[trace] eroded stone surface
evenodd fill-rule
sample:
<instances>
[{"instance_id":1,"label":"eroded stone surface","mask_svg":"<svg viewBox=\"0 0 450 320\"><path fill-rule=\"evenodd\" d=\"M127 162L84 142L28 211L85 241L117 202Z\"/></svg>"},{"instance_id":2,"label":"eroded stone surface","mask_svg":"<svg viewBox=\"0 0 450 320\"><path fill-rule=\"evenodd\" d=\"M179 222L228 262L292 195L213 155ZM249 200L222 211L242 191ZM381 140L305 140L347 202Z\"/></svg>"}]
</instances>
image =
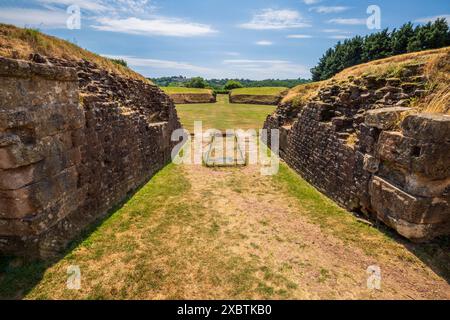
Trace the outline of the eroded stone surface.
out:
<instances>
[{"instance_id":1,"label":"eroded stone surface","mask_svg":"<svg viewBox=\"0 0 450 320\"><path fill-rule=\"evenodd\" d=\"M170 140L171 132L180 127L173 102L155 86L141 81L114 75L86 61L69 61L34 56L31 62L0 58L0 252L42 257L53 255L60 250L90 224L106 215L109 210L146 181L170 160L170 154L173 144Z\"/></svg>"},{"instance_id":2,"label":"eroded stone surface","mask_svg":"<svg viewBox=\"0 0 450 320\"><path fill-rule=\"evenodd\" d=\"M297 108L291 105L280 105L275 113L266 119L265 128L278 129L286 125L292 126L287 135L281 155L287 163L320 190L348 209L361 211L381 220L404 236L415 241L425 241L441 235L450 235L450 209L448 204L450 200L450 115L412 114L407 102L424 94L425 82L420 65L415 65L399 78L384 79L380 77L366 76L349 80L343 83L332 82L324 87L307 103Z\"/></svg>"}]
</instances>

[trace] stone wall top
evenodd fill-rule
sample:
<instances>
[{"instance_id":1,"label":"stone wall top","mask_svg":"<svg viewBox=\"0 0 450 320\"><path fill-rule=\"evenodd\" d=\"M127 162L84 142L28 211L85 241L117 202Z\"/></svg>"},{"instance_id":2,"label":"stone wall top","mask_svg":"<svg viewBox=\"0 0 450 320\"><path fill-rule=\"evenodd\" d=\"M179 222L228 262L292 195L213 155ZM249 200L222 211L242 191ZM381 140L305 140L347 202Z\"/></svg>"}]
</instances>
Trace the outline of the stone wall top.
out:
<instances>
[{"instance_id":1,"label":"stone wall top","mask_svg":"<svg viewBox=\"0 0 450 320\"><path fill-rule=\"evenodd\" d=\"M19 78L30 78L34 76L44 78L50 80L65 81L69 81L73 82L78 81L77 73L76 69L72 68L56 66L49 64L44 64L32 63L27 61L10 59L4 57L0 57L0 76L14 77Z\"/></svg>"}]
</instances>

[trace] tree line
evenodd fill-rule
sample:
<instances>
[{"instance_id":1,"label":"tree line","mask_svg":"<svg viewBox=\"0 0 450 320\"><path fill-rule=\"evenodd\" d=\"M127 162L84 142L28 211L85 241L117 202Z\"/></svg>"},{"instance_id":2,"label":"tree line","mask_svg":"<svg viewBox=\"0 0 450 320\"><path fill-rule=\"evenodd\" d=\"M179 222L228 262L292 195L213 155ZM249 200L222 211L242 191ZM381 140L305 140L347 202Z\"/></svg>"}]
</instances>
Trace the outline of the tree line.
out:
<instances>
[{"instance_id":1,"label":"tree line","mask_svg":"<svg viewBox=\"0 0 450 320\"><path fill-rule=\"evenodd\" d=\"M200 77L190 78L179 76L175 76L173 77L165 77L150 79L159 86L164 87L181 87L204 88L210 88L216 90L229 90L244 87L285 87L292 88L300 84L311 82L309 80L300 78L298 79L272 79L260 80L238 79L212 79L206 80Z\"/></svg>"},{"instance_id":2,"label":"tree line","mask_svg":"<svg viewBox=\"0 0 450 320\"><path fill-rule=\"evenodd\" d=\"M409 22L391 32L387 29L368 35L364 37L358 36L348 39L343 42L338 42L334 48L328 49L319 61L318 65L311 69L312 77L313 81L325 80L330 78L341 71L349 67L359 64L400 54L445 47L450 45L450 35L448 23L445 18L441 18L427 24L414 27L413 23Z\"/></svg>"}]
</instances>

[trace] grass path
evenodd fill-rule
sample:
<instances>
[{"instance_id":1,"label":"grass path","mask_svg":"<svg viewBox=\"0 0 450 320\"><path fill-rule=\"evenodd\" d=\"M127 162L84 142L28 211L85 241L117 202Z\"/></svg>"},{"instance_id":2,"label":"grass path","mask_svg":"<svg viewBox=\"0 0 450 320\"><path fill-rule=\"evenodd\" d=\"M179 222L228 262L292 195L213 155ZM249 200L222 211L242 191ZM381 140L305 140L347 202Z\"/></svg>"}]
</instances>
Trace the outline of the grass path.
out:
<instances>
[{"instance_id":1,"label":"grass path","mask_svg":"<svg viewBox=\"0 0 450 320\"><path fill-rule=\"evenodd\" d=\"M421 299L450 298L450 285L402 244L381 232L358 222L353 216L336 206L283 165L277 177L263 177L256 166L235 169L211 169L201 166L180 166L170 165L159 173L129 201L62 259L52 266L33 264L18 265L10 261L0 279L0 296L33 299L166 299L326 299L386 298ZM382 291L367 290L367 267L376 264L382 268ZM71 264L80 266L82 276L81 291L66 290L67 269Z\"/></svg>"},{"instance_id":2,"label":"grass path","mask_svg":"<svg viewBox=\"0 0 450 320\"><path fill-rule=\"evenodd\" d=\"M275 110L277 106L239 104L230 104L228 95L217 95L217 103L211 104L195 104L177 105L177 111L184 127L192 133L194 126L194 121L203 120L203 129L215 129L223 131L230 129L239 128L244 130L257 128L261 128L267 116Z\"/></svg>"}]
</instances>

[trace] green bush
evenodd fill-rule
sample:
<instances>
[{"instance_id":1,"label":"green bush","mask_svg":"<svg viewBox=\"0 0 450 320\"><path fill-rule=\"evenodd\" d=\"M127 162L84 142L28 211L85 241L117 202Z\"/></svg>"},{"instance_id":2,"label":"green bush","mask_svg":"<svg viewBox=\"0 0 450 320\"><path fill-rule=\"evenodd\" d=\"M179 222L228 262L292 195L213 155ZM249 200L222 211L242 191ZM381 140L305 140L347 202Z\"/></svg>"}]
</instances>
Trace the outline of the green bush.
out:
<instances>
[{"instance_id":1,"label":"green bush","mask_svg":"<svg viewBox=\"0 0 450 320\"><path fill-rule=\"evenodd\" d=\"M233 80L228 80L224 87L225 90L231 90L241 88L243 88L243 86L239 81Z\"/></svg>"},{"instance_id":2,"label":"green bush","mask_svg":"<svg viewBox=\"0 0 450 320\"><path fill-rule=\"evenodd\" d=\"M205 88L209 85L208 84L203 78L199 77L194 77L196 78L193 78L189 81L186 83L186 87L191 88Z\"/></svg>"},{"instance_id":3,"label":"green bush","mask_svg":"<svg viewBox=\"0 0 450 320\"><path fill-rule=\"evenodd\" d=\"M128 67L128 65L126 61L122 59L110 59L112 62L118 65L121 65L125 67Z\"/></svg>"}]
</instances>

